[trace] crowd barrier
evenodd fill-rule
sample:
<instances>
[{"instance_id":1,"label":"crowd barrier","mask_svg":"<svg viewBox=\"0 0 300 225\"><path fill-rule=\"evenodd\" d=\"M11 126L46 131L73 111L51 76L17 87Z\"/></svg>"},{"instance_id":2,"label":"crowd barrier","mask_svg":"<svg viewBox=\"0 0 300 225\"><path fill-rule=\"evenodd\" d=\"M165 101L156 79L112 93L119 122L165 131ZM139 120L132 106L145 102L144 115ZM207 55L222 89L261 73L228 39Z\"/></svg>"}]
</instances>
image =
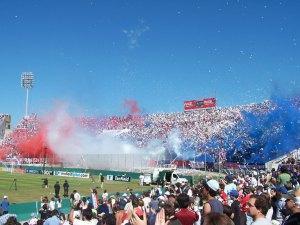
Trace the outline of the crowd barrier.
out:
<instances>
[{"instance_id":1,"label":"crowd barrier","mask_svg":"<svg viewBox=\"0 0 300 225\"><path fill-rule=\"evenodd\" d=\"M20 203L12 204L10 207L10 214L16 214L17 216L18 221L27 221L32 218L32 215L37 216L37 218L40 218L39 212L38 212L41 207L41 202L39 201L37 201L35 202ZM61 212L68 216L69 213L71 208L70 205L70 200L67 198L63 199L62 200L62 205ZM134 193L142 194L142 192L136 192ZM116 193L112 193L108 196L114 195Z\"/></svg>"},{"instance_id":2,"label":"crowd barrier","mask_svg":"<svg viewBox=\"0 0 300 225\"><path fill-rule=\"evenodd\" d=\"M34 202L19 203L11 204L10 207L10 214L16 214L17 216L18 221L26 221L33 217L32 216L33 214L39 218L40 216L38 212L41 207L41 202L39 201ZM70 203L69 199L63 199L62 202L62 209L61 211L66 214L68 214L70 211Z\"/></svg>"}]
</instances>

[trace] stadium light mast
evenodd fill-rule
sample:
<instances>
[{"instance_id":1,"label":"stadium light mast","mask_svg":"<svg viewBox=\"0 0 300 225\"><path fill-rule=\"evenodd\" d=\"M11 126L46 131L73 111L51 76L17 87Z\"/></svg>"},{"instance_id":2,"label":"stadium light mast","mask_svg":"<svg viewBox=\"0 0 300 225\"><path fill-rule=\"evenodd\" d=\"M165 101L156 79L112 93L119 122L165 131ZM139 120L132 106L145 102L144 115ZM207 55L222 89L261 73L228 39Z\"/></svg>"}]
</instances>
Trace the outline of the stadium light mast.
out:
<instances>
[{"instance_id":1,"label":"stadium light mast","mask_svg":"<svg viewBox=\"0 0 300 225\"><path fill-rule=\"evenodd\" d=\"M21 76L21 86L26 89L26 94L25 111L25 117L29 116L28 115L28 105L29 93L29 89L33 88L34 76L32 72L23 72Z\"/></svg>"}]
</instances>

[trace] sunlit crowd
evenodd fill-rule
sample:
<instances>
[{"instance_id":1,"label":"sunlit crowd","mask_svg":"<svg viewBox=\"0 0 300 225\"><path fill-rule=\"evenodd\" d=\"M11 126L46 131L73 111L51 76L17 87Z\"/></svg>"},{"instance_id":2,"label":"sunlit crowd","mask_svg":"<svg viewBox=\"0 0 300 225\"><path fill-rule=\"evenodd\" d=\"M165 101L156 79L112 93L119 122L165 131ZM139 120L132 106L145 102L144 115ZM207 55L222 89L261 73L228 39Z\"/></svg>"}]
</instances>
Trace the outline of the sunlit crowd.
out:
<instances>
[{"instance_id":1,"label":"sunlit crowd","mask_svg":"<svg viewBox=\"0 0 300 225\"><path fill-rule=\"evenodd\" d=\"M289 158L284 164L280 165L277 170L265 171L251 171L242 174L238 170L221 178L216 178L209 175L202 180L195 184L189 184L186 180L180 183L149 186L149 191L140 194L129 189L123 193L114 193L101 189L91 189L90 196L83 196L75 190L68 197L71 210L67 213L62 212L58 196L44 196L41 200L39 215L32 215L31 220L21 222L25 225L71 224L78 225L84 224L95 225L105 224L110 225L166 225L170 224L183 225L211 225L215 224L222 225L276 225L292 225L300 223L300 169L299 162L294 158ZM4 196L1 205L1 213L0 222L5 225L20 224L16 216L9 214L8 197Z\"/></svg>"}]
</instances>

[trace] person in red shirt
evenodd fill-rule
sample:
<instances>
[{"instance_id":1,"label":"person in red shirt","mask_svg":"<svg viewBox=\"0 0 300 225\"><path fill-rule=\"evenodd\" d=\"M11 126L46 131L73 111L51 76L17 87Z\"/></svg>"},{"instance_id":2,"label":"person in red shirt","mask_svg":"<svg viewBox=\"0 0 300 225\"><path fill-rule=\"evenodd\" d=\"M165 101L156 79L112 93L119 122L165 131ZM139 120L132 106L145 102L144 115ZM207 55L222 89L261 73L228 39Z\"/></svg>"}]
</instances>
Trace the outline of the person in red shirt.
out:
<instances>
[{"instance_id":1,"label":"person in red shirt","mask_svg":"<svg viewBox=\"0 0 300 225\"><path fill-rule=\"evenodd\" d=\"M189 196L186 193L182 193L178 195L177 200L179 207L180 208L178 212L175 213L176 218L180 221L182 225L193 225L193 223L199 220L199 215L194 211L188 208L188 207L190 204L190 200Z\"/></svg>"},{"instance_id":2,"label":"person in red shirt","mask_svg":"<svg viewBox=\"0 0 300 225\"><path fill-rule=\"evenodd\" d=\"M228 205L228 197L224 190L225 186L224 183L220 183L220 186L219 195L221 199L220 199L223 205Z\"/></svg>"},{"instance_id":3,"label":"person in red shirt","mask_svg":"<svg viewBox=\"0 0 300 225\"><path fill-rule=\"evenodd\" d=\"M244 190L244 197L242 197L240 201L241 205L241 210L246 213L248 210L247 204L250 198L250 197L253 193L252 189L250 188L252 187L245 187Z\"/></svg>"}]
</instances>

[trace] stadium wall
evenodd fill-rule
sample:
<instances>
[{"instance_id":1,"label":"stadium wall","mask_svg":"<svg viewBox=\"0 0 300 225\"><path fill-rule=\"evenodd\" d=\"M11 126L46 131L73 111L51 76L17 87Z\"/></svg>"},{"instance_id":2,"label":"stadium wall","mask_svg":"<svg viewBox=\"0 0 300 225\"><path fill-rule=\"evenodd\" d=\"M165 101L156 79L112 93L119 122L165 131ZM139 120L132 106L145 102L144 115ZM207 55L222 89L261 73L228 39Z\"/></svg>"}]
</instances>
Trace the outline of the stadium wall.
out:
<instances>
[{"instance_id":1,"label":"stadium wall","mask_svg":"<svg viewBox=\"0 0 300 225\"><path fill-rule=\"evenodd\" d=\"M98 176L100 173L104 176L110 175L119 176L123 175L125 173L127 174L125 175L131 177L131 179L139 179L140 173L134 172L115 171L107 170L88 169L78 168L71 168L53 167L45 167L44 170L49 171L62 171L71 172L86 173L90 173L90 175ZM23 169L32 171L36 170L37 172L40 171L40 174L43 170L43 168L42 167L32 166L23 166Z\"/></svg>"},{"instance_id":2,"label":"stadium wall","mask_svg":"<svg viewBox=\"0 0 300 225\"><path fill-rule=\"evenodd\" d=\"M61 156L61 161L64 165L64 167L70 167L94 169L112 170L121 171L132 171L136 169L140 169L145 167L148 165L149 159L146 154L124 154L121 153L117 154L70 154ZM51 158L50 161L51 163Z\"/></svg>"}]
</instances>

